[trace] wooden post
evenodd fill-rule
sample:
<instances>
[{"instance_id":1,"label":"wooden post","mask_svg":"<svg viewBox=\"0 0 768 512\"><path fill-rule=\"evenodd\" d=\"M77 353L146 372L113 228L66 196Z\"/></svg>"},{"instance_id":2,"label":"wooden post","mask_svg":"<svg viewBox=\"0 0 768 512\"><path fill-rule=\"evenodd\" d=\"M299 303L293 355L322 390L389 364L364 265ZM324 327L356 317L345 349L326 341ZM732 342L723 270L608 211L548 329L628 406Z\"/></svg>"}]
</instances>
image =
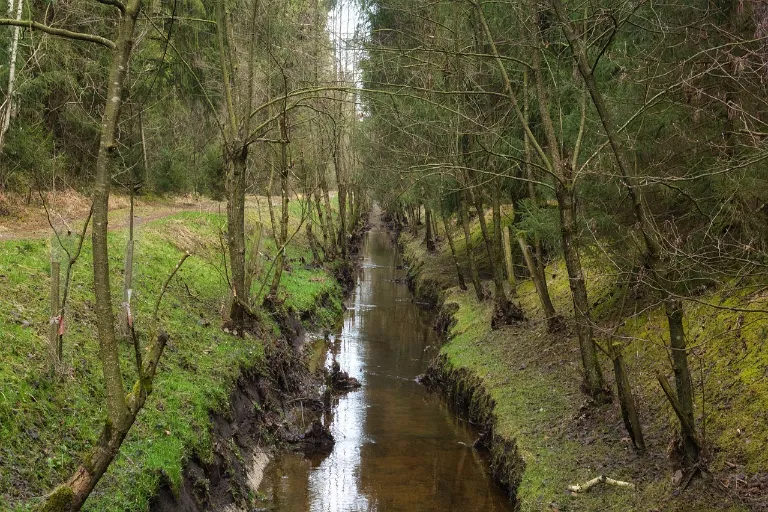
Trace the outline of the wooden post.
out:
<instances>
[{"instance_id":1,"label":"wooden post","mask_svg":"<svg viewBox=\"0 0 768 512\"><path fill-rule=\"evenodd\" d=\"M51 281L49 335L52 363L52 369L54 374L61 361L59 360L58 339L60 316L60 299L59 295L60 291L60 262L56 260L51 260Z\"/></svg>"},{"instance_id":2,"label":"wooden post","mask_svg":"<svg viewBox=\"0 0 768 512\"><path fill-rule=\"evenodd\" d=\"M504 229L502 227L502 239L506 266L506 270L509 283L514 290L516 286L513 264L510 240L510 234L509 229L512 228Z\"/></svg>"},{"instance_id":3,"label":"wooden post","mask_svg":"<svg viewBox=\"0 0 768 512\"><path fill-rule=\"evenodd\" d=\"M119 331L127 337L130 335L131 331L128 324L129 322L128 316L129 316L131 296L134 246L134 185L132 181L130 184L130 201L129 224L129 238L126 247L124 270L123 302L122 307L121 319L119 327Z\"/></svg>"}]
</instances>

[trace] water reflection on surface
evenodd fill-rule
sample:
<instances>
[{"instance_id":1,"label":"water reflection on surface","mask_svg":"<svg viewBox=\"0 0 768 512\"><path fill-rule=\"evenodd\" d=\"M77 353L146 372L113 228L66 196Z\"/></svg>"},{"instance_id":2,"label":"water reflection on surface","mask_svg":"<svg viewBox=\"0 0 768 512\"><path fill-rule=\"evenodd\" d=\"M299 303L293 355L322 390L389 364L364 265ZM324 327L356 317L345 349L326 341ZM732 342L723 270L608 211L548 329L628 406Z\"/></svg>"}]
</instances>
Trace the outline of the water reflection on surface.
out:
<instances>
[{"instance_id":1,"label":"water reflection on surface","mask_svg":"<svg viewBox=\"0 0 768 512\"><path fill-rule=\"evenodd\" d=\"M360 380L362 388L339 398L327 418L337 443L330 454L307 457L299 454L283 454L267 467L260 491L272 500L275 510L332 512L351 511L492 511L513 510L507 498L492 482L479 455L471 446L475 436L463 421L454 415L439 396L428 393L414 380L434 356L438 341L432 328L432 318L416 306L403 280L405 272L396 268L399 259L386 231L376 227L367 234L362 252L363 258L341 334L332 341L327 363L336 358L342 369Z\"/></svg>"}]
</instances>

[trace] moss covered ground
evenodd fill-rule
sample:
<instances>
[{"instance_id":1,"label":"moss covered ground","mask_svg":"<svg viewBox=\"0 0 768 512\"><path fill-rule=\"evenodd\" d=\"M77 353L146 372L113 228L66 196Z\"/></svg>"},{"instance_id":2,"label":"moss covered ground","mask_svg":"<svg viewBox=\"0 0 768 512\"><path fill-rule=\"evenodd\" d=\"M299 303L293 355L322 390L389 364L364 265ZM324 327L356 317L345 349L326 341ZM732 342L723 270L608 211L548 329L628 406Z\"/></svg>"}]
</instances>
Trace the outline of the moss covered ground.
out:
<instances>
[{"instance_id":1,"label":"moss covered ground","mask_svg":"<svg viewBox=\"0 0 768 512\"><path fill-rule=\"evenodd\" d=\"M531 281L518 280L516 301L520 303L530 321L523 324L491 331L492 301L478 303L472 290L463 292L458 288L448 243L440 243L436 253L426 253L422 231L417 235L404 232L401 239L419 295L440 294L442 303L456 310L448 341L441 350L451 373L476 377L493 400L494 433L514 442L526 465L518 493L522 510L646 511L651 510L763 510L768 489L762 486L768 469L768 416L768 351L763 344L768 327L765 314L732 312L695 303L686 303L688 339L692 349L691 365L696 377L698 427L706 433L709 466L715 481L694 480L684 492L673 486L674 466L668 455L669 444L675 435L676 421L654 376L657 369L672 377L665 343L665 316L656 306L628 309L619 321L616 279L593 259L585 258L590 298L595 308L598 340L604 343L609 335L626 340L625 354L638 402L649 451L643 455L636 454L624 429L617 403L595 406L578 390L581 381L579 347L571 328L555 335L549 334ZM565 266L556 260L547 267L547 282L558 313L570 318L572 310ZM582 483L601 474L638 484L637 493L610 486L599 487L577 497L566 492L567 485ZM702 302L764 308L765 289L724 299L724 290L699 298ZM612 367L606 357L600 357L607 382L613 387ZM458 231L454 234L460 254L466 249ZM480 268L488 268L485 253L479 247L475 256L485 260ZM472 235L479 238L479 229L475 222Z\"/></svg>"},{"instance_id":2,"label":"moss covered ground","mask_svg":"<svg viewBox=\"0 0 768 512\"><path fill-rule=\"evenodd\" d=\"M277 327L266 314L262 321L266 327L264 336L235 337L221 330L222 312L227 291L221 236L225 229L226 215L185 211L143 224L137 229L133 305L140 338L146 347L150 333L150 319L158 290L185 250L192 253L169 287L160 310L161 323L171 337L156 378L154 390L117 457L86 504L85 509L102 511L147 510L160 482L180 483L185 460L195 455L206 461L212 456L210 413L226 409L228 398L241 372L264 365L264 347ZM51 239L0 241L0 331L4 345L0 353L0 510L24 510L70 473L99 434L105 414L104 396L95 330L90 238L85 241L82 255L74 269L71 296L67 312L63 376L51 379L48 334ZM330 327L341 315L341 290L328 269L310 267L311 256L303 229L292 240L287 249L290 270L283 274L280 295L283 307L292 308L317 327ZM276 252L263 199L248 209L250 226L265 218L265 243L262 247L261 276L253 284L254 293L259 290ZM127 231L117 229L109 234L114 303L122 302L122 270ZM131 347L126 341L121 348L126 386L136 380ZM299 226L300 210L299 202L291 202L291 234Z\"/></svg>"}]
</instances>

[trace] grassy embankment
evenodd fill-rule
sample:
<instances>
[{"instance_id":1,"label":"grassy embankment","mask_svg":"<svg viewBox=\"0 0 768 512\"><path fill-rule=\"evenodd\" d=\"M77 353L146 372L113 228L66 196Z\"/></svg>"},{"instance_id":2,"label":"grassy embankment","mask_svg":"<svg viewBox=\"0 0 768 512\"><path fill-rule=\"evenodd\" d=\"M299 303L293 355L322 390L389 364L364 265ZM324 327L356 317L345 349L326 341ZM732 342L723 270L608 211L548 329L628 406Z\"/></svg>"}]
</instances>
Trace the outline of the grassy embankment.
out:
<instances>
[{"instance_id":1,"label":"grassy embankment","mask_svg":"<svg viewBox=\"0 0 768 512\"><path fill-rule=\"evenodd\" d=\"M491 331L492 302L478 303L471 289L464 293L458 288L448 243L441 243L436 254L427 254L422 232L416 237L404 232L402 239L420 297L439 297L447 311L455 311L449 340L442 349L443 373L453 379L453 391L475 386L473 407L491 409L477 413L493 417L495 434L515 444L524 464L517 491L522 510L639 510L745 510L765 507L766 491L758 486L768 468L768 353L763 344L768 327L765 315L737 313L686 303L686 318L697 397L696 409L699 428L705 428L714 478L733 489L738 478L746 501L696 480L687 491L677 492L672 483L673 470L666 451L677 423L653 375L658 368L671 377L665 341L666 320L661 309L642 310L642 304L633 305L638 312L621 322L616 335L633 340L624 352L644 425L648 454L639 457L631 447L616 403L594 408L579 391L580 360L577 342L571 328L567 334L548 335L532 281L519 281L517 298L530 320L525 324ZM596 258L587 258L587 281L601 337L615 326L619 297L615 278L597 264ZM546 271L551 296L558 312L568 318L573 315L565 265L556 261ZM639 484L637 493L604 485L578 497L566 494L567 485L581 483L601 474ZM476 220L473 226L474 244L488 279L488 265ZM723 298L723 291L699 298L716 304L736 304L738 297ZM765 288L749 298L749 306L766 308ZM602 356L603 372L614 391L612 365ZM466 250L458 231L454 234L460 254Z\"/></svg>"},{"instance_id":2,"label":"grassy embankment","mask_svg":"<svg viewBox=\"0 0 768 512\"><path fill-rule=\"evenodd\" d=\"M213 456L209 414L227 409L228 398L241 372L263 368L265 346L271 336L237 338L221 331L221 312L227 291L220 234L226 228L224 214L183 212L142 225L137 231L134 279L135 297L133 305L140 337L146 345L150 320L158 290L185 250L192 254L169 287L160 310L161 324L172 337L159 367L153 391L118 456L86 504L85 510L146 510L163 478L175 485L180 484L185 459L196 453L203 461ZM104 393L98 357L92 285L90 236L74 271L64 348L65 377L53 381L48 375L50 365L47 338L49 311L50 241L45 239L0 242L0 327L4 346L0 354L0 510L22 510L69 474L100 433L105 414ZM341 316L341 291L329 270L307 268L299 259L312 261L303 228L287 248L291 270L283 274L280 294L286 306L309 317L316 326L329 326ZM122 266L127 232L119 229L109 234L114 303L121 303ZM127 342L122 345L123 370L127 387L136 380L131 347ZM248 209L251 226L261 217L266 220L265 235L270 233L268 212ZM290 234L295 231L300 215L300 204L292 201ZM275 257L275 241L266 238L261 251ZM277 326L266 314L263 320L268 333L277 333ZM272 262L262 259L263 274ZM255 279L253 291L260 290L261 282Z\"/></svg>"}]
</instances>

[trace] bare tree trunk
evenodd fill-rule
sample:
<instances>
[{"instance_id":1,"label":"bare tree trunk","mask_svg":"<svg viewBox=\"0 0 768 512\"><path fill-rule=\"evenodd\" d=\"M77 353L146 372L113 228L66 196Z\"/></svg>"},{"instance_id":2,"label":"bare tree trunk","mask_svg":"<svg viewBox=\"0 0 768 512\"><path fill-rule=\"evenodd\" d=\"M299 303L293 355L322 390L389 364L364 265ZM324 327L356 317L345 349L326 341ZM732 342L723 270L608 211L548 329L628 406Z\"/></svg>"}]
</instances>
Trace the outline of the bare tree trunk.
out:
<instances>
[{"instance_id":1,"label":"bare tree trunk","mask_svg":"<svg viewBox=\"0 0 768 512\"><path fill-rule=\"evenodd\" d=\"M479 194L475 194L470 186L469 193L473 200L477 212L482 234L485 244L487 254L491 268L494 286L494 296L495 310L492 325L495 328L514 322L524 321L525 317L521 309L511 302L505 293L502 265L498 257L488 230L482 201L479 197Z\"/></svg>"},{"instance_id":2,"label":"bare tree trunk","mask_svg":"<svg viewBox=\"0 0 768 512\"><path fill-rule=\"evenodd\" d=\"M325 255L326 259L331 257L329 246L329 240L328 231L324 217L322 208L321 204L320 193L320 189L316 188L314 192L315 202L315 208L317 212L318 222L321 228L323 240L322 249Z\"/></svg>"},{"instance_id":3,"label":"bare tree trunk","mask_svg":"<svg viewBox=\"0 0 768 512\"><path fill-rule=\"evenodd\" d=\"M5 108L2 112L2 118L0 124L0 151L2 151L5 141L5 137L9 129L14 107L14 103L13 96L15 92L16 72L16 65L20 32L20 27L15 25L14 29L9 54L10 54L9 73L7 92L5 104ZM16 12L16 21L21 20L23 9L23 0L18 0ZM9 16L13 15L13 0L9 0Z\"/></svg>"},{"instance_id":4,"label":"bare tree trunk","mask_svg":"<svg viewBox=\"0 0 768 512\"><path fill-rule=\"evenodd\" d=\"M60 308L60 261L53 259L51 261L51 274L50 305L51 319L49 327L49 336L51 359L51 375L55 375L58 371L62 362L59 356L58 345L58 338L59 326L61 321Z\"/></svg>"},{"instance_id":5,"label":"bare tree trunk","mask_svg":"<svg viewBox=\"0 0 768 512\"><path fill-rule=\"evenodd\" d=\"M354 232L357 224L357 218L355 208L356 203L357 191L354 185L347 187L348 208L349 214L349 221L348 225L350 234Z\"/></svg>"},{"instance_id":6,"label":"bare tree trunk","mask_svg":"<svg viewBox=\"0 0 768 512\"><path fill-rule=\"evenodd\" d=\"M230 155L228 164L227 181L228 199L227 206L228 246L230 261L230 274L233 298L230 308L229 318L237 332L242 332L244 325L246 314L245 306L248 302L248 291L245 286L246 279L245 264L246 247L245 240L245 201L247 150L247 146L239 145L237 153Z\"/></svg>"},{"instance_id":7,"label":"bare tree trunk","mask_svg":"<svg viewBox=\"0 0 768 512\"><path fill-rule=\"evenodd\" d=\"M142 150L142 160L143 166L144 174L145 178L147 176L149 164L148 163L148 157L146 140L143 119L143 115L141 109L138 114L138 119Z\"/></svg>"},{"instance_id":8,"label":"bare tree trunk","mask_svg":"<svg viewBox=\"0 0 768 512\"><path fill-rule=\"evenodd\" d=\"M454 263L456 268L457 276L459 284L461 290L466 291L467 287L461 267L459 262L454 243L453 238L450 232L450 228L445 213L441 210L441 215L446 233L446 237L448 241Z\"/></svg>"},{"instance_id":9,"label":"bare tree trunk","mask_svg":"<svg viewBox=\"0 0 768 512\"><path fill-rule=\"evenodd\" d=\"M124 267L123 300L123 308L120 323L120 328L121 334L127 338L130 334L129 321L129 317L131 309L132 291L133 262L134 256L134 184L130 182L130 195L129 227L128 240L126 246L126 251Z\"/></svg>"},{"instance_id":10,"label":"bare tree trunk","mask_svg":"<svg viewBox=\"0 0 768 512\"><path fill-rule=\"evenodd\" d=\"M511 289L511 293L514 297L517 293L511 251L511 246L509 242L508 231L506 238L502 233L501 218L500 193L499 186L494 186L492 195L493 199L493 215L494 237L494 242L496 265L499 269L506 267L507 276Z\"/></svg>"},{"instance_id":11,"label":"bare tree trunk","mask_svg":"<svg viewBox=\"0 0 768 512\"><path fill-rule=\"evenodd\" d=\"M432 217L432 211L428 208L426 209L425 218L426 222L425 239L424 241L429 252L435 252L435 244L432 232L433 228Z\"/></svg>"},{"instance_id":12,"label":"bare tree trunk","mask_svg":"<svg viewBox=\"0 0 768 512\"><path fill-rule=\"evenodd\" d=\"M313 258L312 265L316 266L321 264L321 260L317 245L317 241L315 237L313 232L311 219L307 220L306 230L307 238L309 243Z\"/></svg>"},{"instance_id":13,"label":"bare tree trunk","mask_svg":"<svg viewBox=\"0 0 768 512\"><path fill-rule=\"evenodd\" d=\"M339 218L339 223L338 242L342 258L345 262L347 259L347 221L346 200L347 202L346 185L342 166L341 149L341 133L336 136L335 146L333 152L333 156L338 192Z\"/></svg>"},{"instance_id":14,"label":"bare tree trunk","mask_svg":"<svg viewBox=\"0 0 768 512\"><path fill-rule=\"evenodd\" d=\"M486 297L486 293L480 280L478 270L472 252L473 249L471 233L469 226L467 206L466 201L466 197L460 197L459 218L464 232L467 257L470 275L476 295L478 301L483 301ZM460 195L465 196L466 192Z\"/></svg>"},{"instance_id":15,"label":"bare tree trunk","mask_svg":"<svg viewBox=\"0 0 768 512\"><path fill-rule=\"evenodd\" d=\"M328 232L329 242L328 246L332 258L335 258L337 253L336 232L335 223L333 217L333 212L330 201L330 195L327 182L326 169L323 169L320 175L320 183L323 195L325 212L326 226Z\"/></svg>"},{"instance_id":16,"label":"bare tree trunk","mask_svg":"<svg viewBox=\"0 0 768 512\"><path fill-rule=\"evenodd\" d=\"M561 316L557 314L551 300L546 282L538 272L530 250L526 242L524 233L520 232L517 236L518 242L522 252L530 275L540 300L547 322L549 331L552 332L559 330L563 327L563 320Z\"/></svg>"},{"instance_id":17,"label":"bare tree trunk","mask_svg":"<svg viewBox=\"0 0 768 512\"><path fill-rule=\"evenodd\" d=\"M111 178L109 170L110 163L117 150L116 132L126 75L132 49L135 25L142 6L141 0L129 0L118 25L118 36L112 54L104 113L102 119L100 141L95 171L95 183L92 237L93 253L94 291L96 306L96 320L103 377L105 382L108 417L100 440L69 480L58 487L41 504L41 510L60 512L79 510L118 452L121 444L150 392L156 368L167 340L167 335L161 335L153 347L135 393L126 396L120 365L111 293L108 251L108 205Z\"/></svg>"},{"instance_id":18,"label":"bare tree trunk","mask_svg":"<svg viewBox=\"0 0 768 512\"><path fill-rule=\"evenodd\" d=\"M284 114L280 121L281 136L283 141L281 145L281 160L280 173L281 195L281 217L279 237L275 237L278 248L277 259L275 266L275 272L270 289L270 295L276 298L285 262L285 247L288 235L289 197L288 182L289 174L287 150L288 133L287 132L287 122Z\"/></svg>"},{"instance_id":19,"label":"bare tree trunk","mask_svg":"<svg viewBox=\"0 0 768 512\"><path fill-rule=\"evenodd\" d=\"M256 238L251 245L250 257L247 263L246 280L246 289L250 290L254 279L260 271L260 257L261 245L264 228L262 222L257 222L257 231Z\"/></svg>"},{"instance_id":20,"label":"bare tree trunk","mask_svg":"<svg viewBox=\"0 0 768 512\"><path fill-rule=\"evenodd\" d=\"M270 173L266 192L271 228L272 236L276 241L279 231L277 227L277 222L275 218L274 208L272 200L272 195L274 175L275 171L274 158L270 150Z\"/></svg>"},{"instance_id":21,"label":"bare tree trunk","mask_svg":"<svg viewBox=\"0 0 768 512\"><path fill-rule=\"evenodd\" d=\"M687 354L687 346L683 322L683 304L678 298L667 297L665 301L665 311L667 318L676 390L681 411L690 426L695 429L693 406L693 389ZM695 430L689 433L688 429L682 428L684 455L689 465L695 463L699 457L699 446L695 437Z\"/></svg>"},{"instance_id":22,"label":"bare tree trunk","mask_svg":"<svg viewBox=\"0 0 768 512\"><path fill-rule=\"evenodd\" d=\"M502 236L502 241L504 253L505 264L508 281L514 290L516 286L516 282L514 270L514 266L511 247L511 242L510 229L505 229L501 228Z\"/></svg>"},{"instance_id":23,"label":"bare tree trunk","mask_svg":"<svg viewBox=\"0 0 768 512\"><path fill-rule=\"evenodd\" d=\"M641 452L645 450L645 444L638 412L636 406L621 350L612 347L610 350L613 363L619 401L623 420L626 428L635 447Z\"/></svg>"},{"instance_id":24,"label":"bare tree trunk","mask_svg":"<svg viewBox=\"0 0 768 512\"><path fill-rule=\"evenodd\" d=\"M560 216L562 246L569 278L569 283L572 294L573 303L584 373L584 391L591 396L596 397L605 394L605 387L602 373L598 360L594 341L588 296L577 244L575 237L576 227L575 208L572 187L572 182L564 185L559 179L556 183L556 193Z\"/></svg>"}]
</instances>

